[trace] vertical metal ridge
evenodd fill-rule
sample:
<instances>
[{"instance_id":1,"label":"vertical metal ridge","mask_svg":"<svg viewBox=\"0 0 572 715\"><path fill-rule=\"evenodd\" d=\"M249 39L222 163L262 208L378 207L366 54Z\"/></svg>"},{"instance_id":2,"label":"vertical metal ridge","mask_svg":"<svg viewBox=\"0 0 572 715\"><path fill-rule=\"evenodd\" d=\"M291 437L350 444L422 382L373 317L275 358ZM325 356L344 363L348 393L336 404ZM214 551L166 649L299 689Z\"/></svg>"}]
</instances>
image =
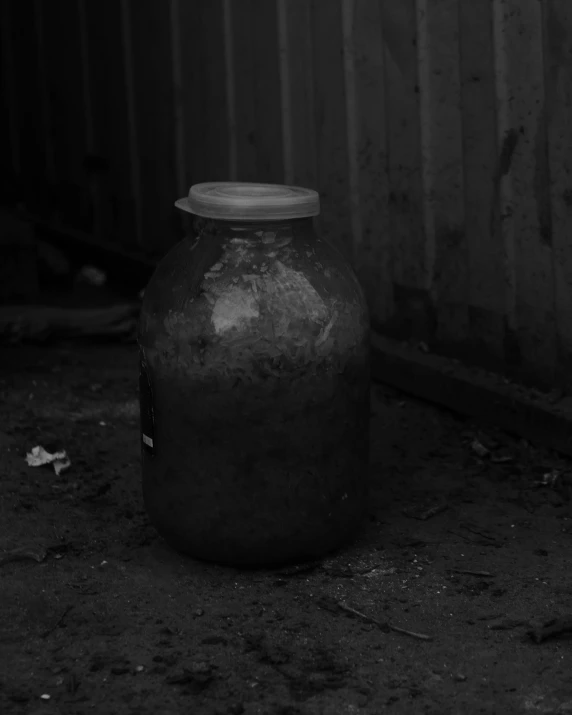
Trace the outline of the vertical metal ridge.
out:
<instances>
[{"instance_id":1,"label":"vertical metal ridge","mask_svg":"<svg viewBox=\"0 0 572 715\"><path fill-rule=\"evenodd\" d=\"M49 185L53 186L56 181L55 152L52 138L48 80L46 67L45 42L43 27L42 0L35 0L34 4L34 8L36 32L36 38L38 46L38 71L40 90L40 111L42 120L44 136L44 144L46 152L46 175Z\"/></svg>"},{"instance_id":2,"label":"vertical metal ridge","mask_svg":"<svg viewBox=\"0 0 572 715\"><path fill-rule=\"evenodd\" d=\"M2 33L3 75L2 79L6 90L8 116L9 116L10 147L11 151L12 166L16 175L21 175L21 159L19 147L19 131L17 113L17 105L14 94L14 79L15 75L12 48L12 44L10 3L6 0L2 4L2 12L0 16L2 21Z\"/></svg>"},{"instance_id":3,"label":"vertical metal ridge","mask_svg":"<svg viewBox=\"0 0 572 715\"><path fill-rule=\"evenodd\" d=\"M350 198L350 203L352 238L352 252L354 263L359 259L359 250L362 244L362 220L360 202L360 179L359 156L358 102L355 72L355 49L353 35L353 25L355 5L356 0L341 0L342 6L343 65L344 69L345 99L347 146Z\"/></svg>"},{"instance_id":4,"label":"vertical metal ridge","mask_svg":"<svg viewBox=\"0 0 572 715\"><path fill-rule=\"evenodd\" d=\"M173 106L175 128L174 137L176 180L177 190L181 197L188 192L186 173L185 148L185 137L184 133L185 125L184 107L182 100L183 93L182 62L182 55L180 31L181 27L180 16L180 0L170 0L171 42L173 97L174 108Z\"/></svg>"},{"instance_id":5,"label":"vertical metal ridge","mask_svg":"<svg viewBox=\"0 0 572 715\"><path fill-rule=\"evenodd\" d=\"M294 171L291 109L290 74L290 57L288 39L288 26L286 5L288 0L277 0L277 31L278 39L281 100L282 132L282 144L284 175L285 184L294 184Z\"/></svg>"},{"instance_id":6,"label":"vertical metal ridge","mask_svg":"<svg viewBox=\"0 0 572 715\"><path fill-rule=\"evenodd\" d=\"M132 49L131 26L131 21L129 4L130 0L121 0L121 11L125 82L126 88L129 131L129 145L131 164L131 188L135 203L135 219L137 242L142 248L142 208L141 191L140 160L138 146L135 99L133 53Z\"/></svg>"},{"instance_id":7,"label":"vertical metal ridge","mask_svg":"<svg viewBox=\"0 0 572 715\"><path fill-rule=\"evenodd\" d=\"M427 0L415 0L417 48L417 65L419 96L419 121L421 156L421 164L420 168L422 185L423 218L425 255L424 274L424 288L431 293L433 289L436 255L435 214L433 202L432 161L431 106L431 70L429 52L430 39L427 24Z\"/></svg>"},{"instance_id":8,"label":"vertical metal ridge","mask_svg":"<svg viewBox=\"0 0 572 715\"><path fill-rule=\"evenodd\" d=\"M234 68L233 53L234 45L233 41L231 0L223 0L223 28L225 56L225 75L227 107L227 127L229 142L229 175L231 181L236 181L238 174L238 152L237 137L236 114L236 100Z\"/></svg>"},{"instance_id":9,"label":"vertical metal ridge","mask_svg":"<svg viewBox=\"0 0 572 715\"><path fill-rule=\"evenodd\" d=\"M95 147L93 112L93 106L90 88L89 54L86 7L85 4L86 0L78 0L78 12L80 43L81 61L83 88L83 96L85 123L85 133L88 152L93 152Z\"/></svg>"},{"instance_id":10,"label":"vertical metal ridge","mask_svg":"<svg viewBox=\"0 0 572 715\"><path fill-rule=\"evenodd\" d=\"M509 139L510 125L510 91L508 74L506 37L504 31L504 0L493 0L493 56L495 71L495 86L497 102L497 139L499 156L503 155L503 148ZM516 330L516 254L514 228L514 224L511 216L513 200L513 184L510 172L503 172L499 177L498 185L499 189L500 225L504 250L504 272L506 281L505 304L507 326L512 330Z\"/></svg>"}]
</instances>

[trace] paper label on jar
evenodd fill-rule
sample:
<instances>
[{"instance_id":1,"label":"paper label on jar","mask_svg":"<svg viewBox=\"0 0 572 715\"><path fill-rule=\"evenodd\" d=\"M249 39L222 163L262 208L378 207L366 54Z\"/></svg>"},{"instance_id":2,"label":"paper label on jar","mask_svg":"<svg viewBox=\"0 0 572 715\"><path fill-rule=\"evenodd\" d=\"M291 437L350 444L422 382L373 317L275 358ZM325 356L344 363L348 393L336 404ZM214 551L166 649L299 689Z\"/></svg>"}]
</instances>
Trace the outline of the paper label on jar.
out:
<instances>
[{"instance_id":1,"label":"paper label on jar","mask_svg":"<svg viewBox=\"0 0 572 715\"><path fill-rule=\"evenodd\" d=\"M151 378L143 350L140 350L139 399L140 397L140 417L142 441L143 449L152 456L155 454L155 447L153 394Z\"/></svg>"}]
</instances>

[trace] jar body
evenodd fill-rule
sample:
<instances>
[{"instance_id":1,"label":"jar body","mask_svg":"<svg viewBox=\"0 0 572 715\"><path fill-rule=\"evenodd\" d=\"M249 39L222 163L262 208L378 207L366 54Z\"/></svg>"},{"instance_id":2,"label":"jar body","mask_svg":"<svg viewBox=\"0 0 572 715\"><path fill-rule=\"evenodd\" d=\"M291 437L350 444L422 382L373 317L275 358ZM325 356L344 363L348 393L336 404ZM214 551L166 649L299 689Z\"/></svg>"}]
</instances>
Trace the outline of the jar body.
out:
<instances>
[{"instance_id":1,"label":"jar body","mask_svg":"<svg viewBox=\"0 0 572 715\"><path fill-rule=\"evenodd\" d=\"M311 218L257 224L196 218L197 239L184 239L162 260L145 291L140 324L142 464L144 502L152 523L172 546L195 557L233 565L264 566L315 558L343 544L359 527L367 494L370 402L369 319L364 294L350 266L336 249L315 234Z\"/></svg>"}]
</instances>

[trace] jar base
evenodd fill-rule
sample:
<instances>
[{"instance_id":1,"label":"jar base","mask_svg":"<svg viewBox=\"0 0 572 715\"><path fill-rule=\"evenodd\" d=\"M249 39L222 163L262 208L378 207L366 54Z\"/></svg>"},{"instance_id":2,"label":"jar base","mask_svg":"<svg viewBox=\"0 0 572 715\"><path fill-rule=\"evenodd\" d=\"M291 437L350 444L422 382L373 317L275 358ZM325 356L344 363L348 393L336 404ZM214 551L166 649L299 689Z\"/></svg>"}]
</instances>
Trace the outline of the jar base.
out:
<instances>
[{"instance_id":1,"label":"jar base","mask_svg":"<svg viewBox=\"0 0 572 715\"><path fill-rule=\"evenodd\" d=\"M159 534L171 548L180 553L198 560L223 566L230 567L256 569L277 568L319 560L351 543L359 534L363 526L363 521L360 514L352 522L340 528L339 524L326 536L322 533L313 535L309 534L302 539L287 539L282 544L275 542L265 542L261 539L259 544L219 543L205 535L200 542L191 542L159 526L155 526Z\"/></svg>"}]
</instances>

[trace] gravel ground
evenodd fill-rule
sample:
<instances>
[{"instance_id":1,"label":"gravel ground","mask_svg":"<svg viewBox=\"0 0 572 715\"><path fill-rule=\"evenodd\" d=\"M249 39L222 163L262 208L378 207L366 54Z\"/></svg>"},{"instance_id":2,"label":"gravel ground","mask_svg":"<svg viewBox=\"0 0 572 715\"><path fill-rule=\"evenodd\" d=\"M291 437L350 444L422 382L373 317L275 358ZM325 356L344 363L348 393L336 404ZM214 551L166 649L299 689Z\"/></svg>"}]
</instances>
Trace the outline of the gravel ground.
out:
<instances>
[{"instance_id":1,"label":"gravel ground","mask_svg":"<svg viewBox=\"0 0 572 715\"><path fill-rule=\"evenodd\" d=\"M274 571L241 571L199 562L171 551L146 521L140 491L136 350L131 346L83 346L0 349L0 708L3 713L208 714L427 713L572 713L571 647L572 606L570 462L501 433L481 432L477 425L377 385L373 390L371 471L375 491L358 541L318 562ZM35 445L67 451L72 465L57 476L51 466L28 467L25 456Z\"/></svg>"}]
</instances>

